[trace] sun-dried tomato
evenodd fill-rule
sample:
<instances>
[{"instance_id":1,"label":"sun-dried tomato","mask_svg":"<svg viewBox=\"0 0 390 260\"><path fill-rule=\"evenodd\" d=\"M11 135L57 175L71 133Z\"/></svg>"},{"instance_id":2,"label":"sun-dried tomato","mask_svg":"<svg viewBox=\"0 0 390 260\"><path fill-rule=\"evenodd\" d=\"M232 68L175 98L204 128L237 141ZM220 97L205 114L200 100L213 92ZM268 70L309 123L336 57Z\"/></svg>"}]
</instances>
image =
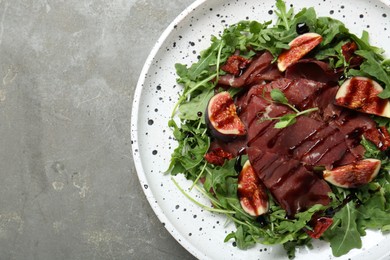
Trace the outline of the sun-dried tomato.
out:
<instances>
[{"instance_id":1,"label":"sun-dried tomato","mask_svg":"<svg viewBox=\"0 0 390 260\"><path fill-rule=\"evenodd\" d=\"M235 76L239 76L241 74L242 70L246 68L249 63L251 62L250 60L238 55L231 55L226 62L221 68L224 71Z\"/></svg>"},{"instance_id":2,"label":"sun-dried tomato","mask_svg":"<svg viewBox=\"0 0 390 260\"><path fill-rule=\"evenodd\" d=\"M315 218L315 219L310 222L312 223L310 223L313 228L312 230L306 230L306 233L311 237L315 239L316 239L320 238L325 231L333 224L333 219L328 217L318 217L320 218Z\"/></svg>"},{"instance_id":3,"label":"sun-dried tomato","mask_svg":"<svg viewBox=\"0 0 390 260\"><path fill-rule=\"evenodd\" d=\"M364 134L365 138L367 139L376 145L379 149L383 151L388 149L390 146L390 135L387 129L385 129L387 128L382 126L377 129L375 128L367 130Z\"/></svg>"},{"instance_id":4,"label":"sun-dried tomato","mask_svg":"<svg viewBox=\"0 0 390 260\"><path fill-rule=\"evenodd\" d=\"M363 62L363 58L362 57L355 54L355 52L358 48L357 44L354 42L348 42L341 46L342 52L342 53L346 61L349 62L350 66L358 66Z\"/></svg>"},{"instance_id":5,"label":"sun-dried tomato","mask_svg":"<svg viewBox=\"0 0 390 260\"><path fill-rule=\"evenodd\" d=\"M215 165L219 165L219 166L223 165L226 159L230 159L229 160L233 158L233 154L225 151L222 148L218 147L213 149L212 150L205 154L204 158L210 163Z\"/></svg>"}]
</instances>

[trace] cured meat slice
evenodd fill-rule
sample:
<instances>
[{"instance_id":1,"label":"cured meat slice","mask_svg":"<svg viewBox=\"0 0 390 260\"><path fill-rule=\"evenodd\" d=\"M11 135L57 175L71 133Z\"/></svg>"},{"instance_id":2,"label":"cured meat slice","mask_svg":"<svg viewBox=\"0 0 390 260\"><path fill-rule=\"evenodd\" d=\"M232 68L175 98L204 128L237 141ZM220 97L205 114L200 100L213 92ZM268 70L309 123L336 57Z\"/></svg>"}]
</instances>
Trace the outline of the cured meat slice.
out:
<instances>
[{"instance_id":1,"label":"cured meat slice","mask_svg":"<svg viewBox=\"0 0 390 260\"><path fill-rule=\"evenodd\" d=\"M364 151L360 145L361 137L363 135L369 140L373 142L379 149L384 150L388 149L390 146L390 140L388 131L385 129L378 128L376 123L369 115L340 107L333 103L338 88L333 87L326 90L319 95L317 97L313 102L313 106L318 107L320 112L314 114L317 119L325 122L335 128L337 128L345 135L348 146L351 152L362 158Z\"/></svg>"},{"instance_id":2,"label":"cured meat slice","mask_svg":"<svg viewBox=\"0 0 390 260\"><path fill-rule=\"evenodd\" d=\"M348 150L344 135L336 129L310 118L301 116L297 118L297 122L289 127L280 129L274 128L275 121L270 124L268 121L265 128L262 123L256 123L249 128L248 135L248 146L260 147L274 153L287 156L311 166L316 166L321 165L331 169L334 163L340 161Z\"/></svg>"},{"instance_id":3,"label":"cured meat slice","mask_svg":"<svg viewBox=\"0 0 390 260\"><path fill-rule=\"evenodd\" d=\"M231 74L224 75L219 77L218 84L233 87L241 87L251 85L258 83L263 80L271 81L281 77L282 75L277 68L272 62L274 58L270 52L264 52L259 56L253 59L253 60L248 67L241 76L237 77L235 75Z\"/></svg>"},{"instance_id":4,"label":"cured meat slice","mask_svg":"<svg viewBox=\"0 0 390 260\"><path fill-rule=\"evenodd\" d=\"M251 147L247 149L248 157L256 173L265 186L267 187L272 195L282 208L286 210L288 216L293 216L298 212L307 209L316 204L321 204L326 205L330 202L329 193L331 190L328 184L313 173L307 170L300 161L294 160L288 157L262 150L256 147Z\"/></svg>"},{"instance_id":5,"label":"cured meat slice","mask_svg":"<svg viewBox=\"0 0 390 260\"><path fill-rule=\"evenodd\" d=\"M337 71L331 68L328 63L321 61L313 59L302 59L297 62L293 64L286 69L285 77L292 79L308 79L313 80L318 82L329 83L336 83L339 79L343 72L341 71Z\"/></svg>"},{"instance_id":6,"label":"cured meat slice","mask_svg":"<svg viewBox=\"0 0 390 260\"><path fill-rule=\"evenodd\" d=\"M348 151L348 147L346 143L344 134L337 129L330 126L325 123L306 116L301 116L296 119L296 123L288 127L280 129L275 128L275 120L267 120L270 118L274 118L282 116L289 113L294 113L287 106L275 103L271 103L262 97L253 96L248 106L247 113L248 134L247 137L249 147L257 147L279 155L292 157L291 158L302 162L310 166L316 166L321 165L331 169L334 163L342 160L345 155Z\"/></svg>"},{"instance_id":7,"label":"cured meat slice","mask_svg":"<svg viewBox=\"0 0 390 260\"><path fill-rule=\"evenodd\" d=\"M260 84L252 86L245 96L241 97L237 102L239 106L245 110L246 107L254 96L263 97L270 99L269 92L273 89L278 89L282 91L291 104L295 105L298 109L306 109L306 107L311 106L316 97L326 86L326 85L322 83L304 79L294 80L285 78L281 78L266 84Z\"/></svg>"},{"instance_id":8,"label":"cured meat slice","mask_svg":"<svg viewBox=\"0 0 390 260\"><path fill-rule=\"evenodd\" d=\"M310 114L309 117L326 124L333 128L338 129L344 136L345 142L350 153L354 154L355 160L362 159L364 152L364 148L359 144L363 135L383 150L387 149L390 145L389 132L378 129L374 120L367 115L343 108L333 104L334 97L337 91L337 87L331 87L326 84L306 79L289 79L283 78L264 85L258 85L254 86L249 90L247 95L240 100L242 107L242 120L247 122L248 127L255 117L262 113L259 109L263 105L263 111L268 110L264 107L270 102L266 101L260 106L261 102L258 98L266 99L270 99L269 93L272 89L276 88L282 91L291 104L297 107L297 109L302 110L318 106L319 110ZM339 162L347 163L352 162L351 160L340 160ZM345 156L350 159L353 157ZM337 147L342 149L342 146Z\"/></svg>"}]
</instances>

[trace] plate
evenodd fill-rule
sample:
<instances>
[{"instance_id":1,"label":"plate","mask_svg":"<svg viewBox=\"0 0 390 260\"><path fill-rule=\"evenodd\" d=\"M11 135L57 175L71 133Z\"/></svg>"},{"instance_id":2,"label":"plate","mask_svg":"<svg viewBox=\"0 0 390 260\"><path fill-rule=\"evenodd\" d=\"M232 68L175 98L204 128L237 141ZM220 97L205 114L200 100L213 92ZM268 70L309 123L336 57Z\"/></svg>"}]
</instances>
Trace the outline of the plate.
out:
<instances>
[{"instance_id":1,"label":"plate","mask_svg":"<svg viewBox=\"0 0 390 260\"><path fill-rule=\"evenodd\" d=\"M275 19L274 0L248 0L244 1L232 0L203 0L195 2L185 10L169 25L155 45L142 70L134 96L132 112L131 135L134 160L139 179L149 203L160 220L179 243L197 258L202 259L288 259L280 246L269 246L259 245L248 250L240 250L231 242L223 243L225 236L235 229L233 224L226 223L225 216L204 211L186 198L175 186L169 175L163 175L169 164L171 153L177 145L167 124L168 119L181 91L181 87L176 82L174 63L190 64L196 61L200 51L209 46L211 35L218 35L228 25L247 19L263 22ZM351 32L361 36L363 30L369 31L371 44L384 48L388 55L390 51L390 1L344 0L323 0L303 1L296 0L285 2L289 6L293 6L296 13L300 8L312 6L316 9L318 16L330 16L344 22ZM353 249L349 254L336 259L390 259L389 247L390 236L369 230L363 240L363 249ZM300 248L296 259L333 259L329 244L316 241L313 249ZM175 180L184 188L190 187L191 183L185 180L183 176L176 176ZM192 191L190 196L207 205L209 202L200 195Z\"/></svg>"}]
</instances>

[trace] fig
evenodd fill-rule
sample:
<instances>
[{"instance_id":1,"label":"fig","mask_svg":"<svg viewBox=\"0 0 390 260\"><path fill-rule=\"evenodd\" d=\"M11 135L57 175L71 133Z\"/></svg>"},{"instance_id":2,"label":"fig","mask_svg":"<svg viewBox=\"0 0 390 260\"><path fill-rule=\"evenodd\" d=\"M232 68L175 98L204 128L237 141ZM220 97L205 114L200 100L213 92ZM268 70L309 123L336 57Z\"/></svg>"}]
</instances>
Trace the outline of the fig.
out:
<instances>
[{"instance_id":1,"label":"fig","mask_svg":"<svg viewBox=\"0 0 390 260\"><path fill-rule=\"evenodd\" d=\"M316 33L305 33L298 36L289 43L290 48L284 51L278 56L277 63L278 69L283 72L288 67L303 57L318 45L322 42L322 36Z\"/></svg>"},{"instance_id":2,"label":"fig","mask_svg":"<svg viewBox=\"0 0 390 260\"><path fill-rule=\"evenodd\" d=\"M235 104L232 97L228 92L224 91L217 94L212 97L209 102L207 107L205 116L207 125L210 130L212 136L223 141L228 141L233 139L239 136L244 136L246 133L246 129L244 124L238 116Z\"/></svg>"},{"instance_id":3,"label":"fig","mask_svg":"<svg viewBox=\"0 0 390 260\"><path fill-rule=\"evenodd\" d=\"M377 96L383 91L382 85L371 79L366 77L357 76L348 79L340 86L336 94L335 101L336 104L351 109L370 114L372 114L390 118L390 103L388 99L383 99Z\"/></svg>"},{"instance_id":4,"label":"fig","mask_svg":"<svg viewBox=\"0 0 390 260\"><path fill-rule=\"evenodd\" d=\"M255 172L251 165L249 160L247 160L244 165L238 177L238 196L240 203L242 207L245 212L252 216L259 216L268 212L269 207L268 196L266 192L266 189Z\"/></svg>"},{"instance_id":5,"label":"fig","mask_svg":"<svg viewBox=\"0 0 390 260\"><path fill-rule=\"evenodd\" d=\"M330 183L336 186L344 188L356 188L372 181L377 175L380 169L381 165L381 161L377 159L364 159L354 163L338 167L331 170L324 170L323 174L323 178Z\"/></svg>"}]
</instances>

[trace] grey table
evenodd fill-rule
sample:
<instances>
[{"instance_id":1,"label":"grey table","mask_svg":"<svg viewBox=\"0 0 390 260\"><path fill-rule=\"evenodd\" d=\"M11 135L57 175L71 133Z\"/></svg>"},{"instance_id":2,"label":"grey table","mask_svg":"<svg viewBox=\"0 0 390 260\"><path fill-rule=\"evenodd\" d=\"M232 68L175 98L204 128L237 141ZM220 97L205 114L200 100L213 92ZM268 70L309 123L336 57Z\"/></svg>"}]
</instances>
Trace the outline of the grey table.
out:
<instances>
[{"instance_id":1,"label":"grey table","mask_svg":"<svg viewBox=\"0 0 390 260\"><path fill-rule=\"evenodd\" d=\"M132 97L141 68L154 43L165 28L192 0L36 0L1 0L0 5L0 157L1 170L0 193L0 259L192 259L193 257L174 240L158 220L146 200L137 178L131 155L130 124Z\"/></svg>"}]
</instances>

